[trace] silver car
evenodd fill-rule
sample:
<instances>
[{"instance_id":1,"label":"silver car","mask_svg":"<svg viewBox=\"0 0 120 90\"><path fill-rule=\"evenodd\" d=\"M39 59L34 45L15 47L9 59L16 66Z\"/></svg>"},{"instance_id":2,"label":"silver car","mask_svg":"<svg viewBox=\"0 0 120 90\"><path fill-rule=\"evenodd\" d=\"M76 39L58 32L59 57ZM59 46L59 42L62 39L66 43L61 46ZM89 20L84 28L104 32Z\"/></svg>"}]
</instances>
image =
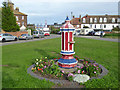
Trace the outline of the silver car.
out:
<instances>
[{"instance_id":1,"label":"silver car","mask_svg":"<svg viewBox=\"0 0 120 90\"><path fill-rule=\"evenodd\" d=\"M23 34L17 38L22 39L28 40L29 39L33 39L33 36L28 34Z\"/></svg>"},{"instance_id":2,"label":"silver car","mask_svg":"<svg viewBox=\"0 0 120 90\"><path fill-rule=\"evenodd\" d=\"M0 34L0 41L4 42L7 41L13 41L11 40L17 41L17 37L7 33L3 33L5 34Z\"/></svg>"}]
</instances>

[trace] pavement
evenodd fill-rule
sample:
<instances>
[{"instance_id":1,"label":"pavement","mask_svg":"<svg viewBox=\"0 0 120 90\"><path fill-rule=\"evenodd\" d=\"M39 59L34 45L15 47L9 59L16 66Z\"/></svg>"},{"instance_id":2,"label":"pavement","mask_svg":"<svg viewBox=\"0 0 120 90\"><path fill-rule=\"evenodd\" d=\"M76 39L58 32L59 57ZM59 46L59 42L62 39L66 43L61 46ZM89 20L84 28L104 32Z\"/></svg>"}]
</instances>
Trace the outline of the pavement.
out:
<instances>
[{"instance_id":1,"label":"pavement","mask_svg":"<svg viewBox=\"0 0 120 90\"><path fill-rule=\"evenodd\" d=\"M0 42L0 46L8 45L20 43L30 42L42 40L50 39L62 37L60 36L62 35L52 34L50 36L46 36L43 38L35 38L31 40L21 40L15 41L3 42L5 43ZM74 36L76 37L85 38L99 40L109 41L116 42L120 42L120 40L118 39L102 38L98 36Z\"/></svg>"}]
</instances>

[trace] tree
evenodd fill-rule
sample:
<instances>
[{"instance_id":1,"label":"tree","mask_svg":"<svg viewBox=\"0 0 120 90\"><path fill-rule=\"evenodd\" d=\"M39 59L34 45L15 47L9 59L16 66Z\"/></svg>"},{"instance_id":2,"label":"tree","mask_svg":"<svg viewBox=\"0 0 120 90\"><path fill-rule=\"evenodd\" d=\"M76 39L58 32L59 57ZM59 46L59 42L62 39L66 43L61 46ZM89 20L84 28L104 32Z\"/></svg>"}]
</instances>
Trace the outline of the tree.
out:
<instances>
[{"instance_id":1,"label":"tree","mask_svg":"<svg viewBox=\"0 0 120 90\"><path fill-rule=\"evenodd\" d=\"M12 10L10 8L7 2L3 2L2 13L2 29L7 32L13 32L21 30L20 29L20 28L16 22L16 19L14 15Z\"/></svg>"},{"instance_id":2,"label":"tree","mask_svg":"<svg viewBox=\"0 0 120 90\"><path fill-rule=\"evenodd\" d=\"M2 25L2 9L0 9L0 31L1 33Z\"/></svg>"}]
</instances>

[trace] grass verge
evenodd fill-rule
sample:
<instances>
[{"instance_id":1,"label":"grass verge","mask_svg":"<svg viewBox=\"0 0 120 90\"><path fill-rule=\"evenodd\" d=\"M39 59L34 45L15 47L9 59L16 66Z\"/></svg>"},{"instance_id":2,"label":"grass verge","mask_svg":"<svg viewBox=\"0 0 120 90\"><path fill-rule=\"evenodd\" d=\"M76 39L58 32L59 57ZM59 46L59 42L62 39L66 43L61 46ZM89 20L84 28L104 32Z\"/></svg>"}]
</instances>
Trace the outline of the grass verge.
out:
<instances>
[{"instance_id":1,"label":"grass verge","mask_svg":"<svg viewBox=\"0 0 120 90\"><path fill-rule=\"evenodd\" d=\"M4 46L2 48L2 54L3 52L2 58L3 56L2 63L4 65L9 65L7 66L3 66L2 69L3 69L2 74L3 75L2 79L2 84L3 88L49 88L53 86L54 84L48 81L42 80L38 80L38 79L31 76L27 73L27 68L33 63L35 58L45 57L46 56L49 58L58 58L62 56L59 54L61 49L61 42L60 38L55 38L57 39L54 39L39 41L30 42L17 44ZM97 40L82 38L75 38L76 43L75 44L75 49L76 55L82 58L89 58L94 60L98 63L102 65L109 70L109 73L101 79L96 79L89 81L85 83L85 87L90 88L118 88L118 43L116 42L105 41Z\"/></svg>"}]
</instances>

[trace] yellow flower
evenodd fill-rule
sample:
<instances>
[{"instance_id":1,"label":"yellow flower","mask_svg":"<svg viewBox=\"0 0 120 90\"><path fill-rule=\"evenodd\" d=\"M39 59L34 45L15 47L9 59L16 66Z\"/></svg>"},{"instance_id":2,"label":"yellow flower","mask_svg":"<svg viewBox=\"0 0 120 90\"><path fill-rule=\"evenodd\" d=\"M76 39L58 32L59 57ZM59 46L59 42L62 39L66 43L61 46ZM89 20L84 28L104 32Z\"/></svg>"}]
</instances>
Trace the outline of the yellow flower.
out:
<instances>
[{"instance_id":1,"label":"yellow flower","mask_svg":"<svg viewBox=\"0 0 120 90\"><path fill-rule=\"evenodd\" d=\"M31 70L35 69L33 68L33 66Z\"/></svg>"},{"instance_id":2,"label":"yellow flower","mask_svg":"<svg viewBox=\"0 0 120 90\"><path fill-rule=\"evenodd\" d=\"M38 61L38 59L35 60Z\"/></svg>"},{"instance_id":3,"label":"yellow flower","mask_svg":"<svg viewBox=\"0 0 120 90\"><path fill-rule=\"evenodd\" d=\"M42 61L41 59L40 62Z\"/></svg>"},{"instance_id":4,"label":"yellow flower","mask_svg":"<svg viewBox=\"0 0 120 90\"><path fill-rule=\"evenodd\" d=\"M44 58L47 59L47 57Z\"/></svg>"}]
</instances>

